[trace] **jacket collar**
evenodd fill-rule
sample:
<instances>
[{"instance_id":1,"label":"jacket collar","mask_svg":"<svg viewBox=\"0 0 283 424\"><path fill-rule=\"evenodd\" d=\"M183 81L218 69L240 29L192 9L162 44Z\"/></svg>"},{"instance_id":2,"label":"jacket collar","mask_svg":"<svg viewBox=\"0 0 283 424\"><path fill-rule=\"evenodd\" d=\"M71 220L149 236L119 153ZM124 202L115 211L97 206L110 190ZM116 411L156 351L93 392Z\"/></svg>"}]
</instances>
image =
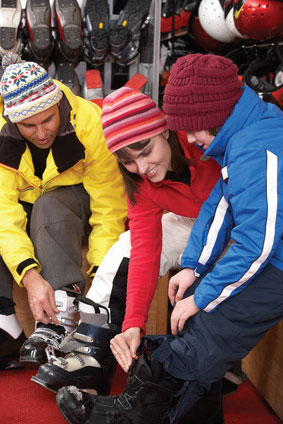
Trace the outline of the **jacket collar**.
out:
<instances>
[{"instance_id":1,"label":"jacket collar","mask_svg":"<svg viewBox=\"0 0 283 424\"><path fill-rule=\"evenodd\" d=\"M225 122L219 132L214 139L211 144L205 152L205 156L212 156L221 164L228 144L231 138L241 131L249 126L253 123L261 119L262 115L266 113L267 107L266 103L263 102L253 90L246 86L245 85L242 95L233 110L229 118Z\"/></svg>"},{"instance_id":2,"label":"jacket collar","mask_svg":"<svg viewBox=\"0 0 283 424\"><path fill-rule=\"evenodd\" d=\"M60 173L68 169L85 157L84 147L77 138L74 128L75 124L75 118L78 106L78 103L75 95L65 86L60 83L58 83L64 94L60 104L60 124L57 135L51 148L51 149L58 172ZM15 169L19 169L21 159L27 147L26 141L19 132L16 125L7 120L6 124L2 127L0 141L0 162Z\"/></svg>"}]
</instances>

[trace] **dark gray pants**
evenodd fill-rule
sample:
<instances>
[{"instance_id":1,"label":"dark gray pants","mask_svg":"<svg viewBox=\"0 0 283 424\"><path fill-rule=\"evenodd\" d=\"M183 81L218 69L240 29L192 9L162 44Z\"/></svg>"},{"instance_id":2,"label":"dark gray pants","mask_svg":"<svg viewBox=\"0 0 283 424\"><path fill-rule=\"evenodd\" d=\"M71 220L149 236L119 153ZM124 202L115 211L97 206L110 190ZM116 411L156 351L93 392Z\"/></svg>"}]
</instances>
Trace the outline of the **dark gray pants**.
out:
<instances>
[{"instance_id":1,"label":"dark gray pants","mask_svg":"<svg viewBox=\"0 0 283 424\"><path fill-rule=\"evenodd\" d=\"M82 243L86 238L90 229L88 221L90 215L89 200L89 196L81 183L79 185L60 187L41 196L33 205L25 204L23 205L27 213L28 219L28 232L33 243L36 257L42 265L41 275L56 290L72 283L77 283L83 292L85 285L85 279L81 270L82 262L82 256L81 249ZM0 258L0 297L12 299L12 277L2 258Z\"/></svg>"},{"instance_id":2,"label":"dark gray pants","mask_svg":"<svg viewBox=\"0 0 283 424\"><path fill-rule=\"evenodd\" d=\"M187 380L179 393L170 415L171 423L178 423L181 417L187 414L198 400L210 390L212 383L221 379L234 362L239 360L246 356L270 328L280 321L283 315L283 271L269 264L263 270L250 284L246 289L222 303L218 309L211 313L207 313L202 311L187 321L185 328L180 335L160 337L161 344L154 353L154 357L163 364L168 373L183 380ZM187 297L195 290L194 286L186 292ZM201 279L198 279L195 284L199 283Z\"/></svg>"}]
</instances>

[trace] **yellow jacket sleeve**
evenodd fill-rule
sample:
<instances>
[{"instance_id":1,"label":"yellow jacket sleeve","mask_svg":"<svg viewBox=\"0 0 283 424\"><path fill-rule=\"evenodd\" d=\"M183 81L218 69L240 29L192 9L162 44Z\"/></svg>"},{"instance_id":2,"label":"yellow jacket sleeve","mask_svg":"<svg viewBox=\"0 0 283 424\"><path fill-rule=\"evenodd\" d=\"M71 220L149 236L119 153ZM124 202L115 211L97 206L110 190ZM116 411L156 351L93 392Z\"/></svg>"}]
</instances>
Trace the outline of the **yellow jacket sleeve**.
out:
<instances>
[{"instance_id":1,"label":"yellow jacket sleeve","mask_svg":"<svg viewBox=\"0 0 283 424\"><path fill-rule=\"evenodd\" d=\"M20 284L22 278L25 272L32 267L36 267L40 271L41 267L35 257L33 245L26 232L26 225L27 221L26 214L22 206L18 201L18 178L22 178L13 171L6 168L2 165L0 168L0 200L1 210L0 233L0 254L16 282Z\"/></svg>"}]
</instances>

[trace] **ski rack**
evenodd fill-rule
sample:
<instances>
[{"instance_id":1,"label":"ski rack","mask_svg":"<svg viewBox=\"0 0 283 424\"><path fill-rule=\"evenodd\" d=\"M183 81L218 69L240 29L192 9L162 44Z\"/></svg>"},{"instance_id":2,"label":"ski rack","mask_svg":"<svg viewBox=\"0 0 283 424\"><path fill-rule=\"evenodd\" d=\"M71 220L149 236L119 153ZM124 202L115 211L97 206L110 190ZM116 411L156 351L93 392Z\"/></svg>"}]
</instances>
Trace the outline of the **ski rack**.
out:
<instances>
[{"instance_id":1,"label":"ski rack","mask_svg":"<svg viewBox=\"0 0 283 424\"><path fill-rule=\"evenodd\" d=\"M150 9L148 22L142 33L142 37L147 30L148 36L145 40L143 36L140 49L141 53L137 57L133 63L127 66L121 66L114 62L110 55L107 56L102 70L101 71L103 82L103 88L105 96L109 94L116 89L121 87L136 74L143 74L148 82L143 86L142 91L149 96L158 104L159 98L159 83L160 61L160 49L161 35L160 31L161 15L161 6L162 0L152 0ZM75 72L77 73L81 87L83 86L88 65L85 61L81 61L75 67ZM113 14L115 0L108 0L110 12L110 24L119 19L119 14ZM55 18L53 12L53 6L54 0L49 0L52 12L52 30L53 36L55 29ZM52 63L48 70L48 72L51 78L55 78L56 69ZM83 15L83 9L85 4L85 0L77 0ZM26 0L21 0L23 10L26 5ZM142 44L146 40L146 45Z\"/></svg>"},{"instance_id":2,"label":"ski rack","mask_svg":"<svg viewBox=\"0 0 283 424\"><path fill-rule=\"evenodd\" d=\"M108 56L104 64L103 81L104 93L107 95L116 89L126 84L126 82L136 74L142 74L149 80L143 88L143 92L151 97L156 104L158 104L159 94L159 76L160 46L161 36L160 32L161 12L161 0L152 0L149 15L149 21L147 25L147 31L149 36L146 40L146 45L141 45L141 54L137 56L136 60L128 66L124 67L120 66L113 61L109 55ZM118 19L119 15L113 14L115 0L109 0L110 18L110 23L112 23ZM146 54L142 53L146 50ZM142 58L145 57L146 61Z\"/></svg>"}]
</instances>

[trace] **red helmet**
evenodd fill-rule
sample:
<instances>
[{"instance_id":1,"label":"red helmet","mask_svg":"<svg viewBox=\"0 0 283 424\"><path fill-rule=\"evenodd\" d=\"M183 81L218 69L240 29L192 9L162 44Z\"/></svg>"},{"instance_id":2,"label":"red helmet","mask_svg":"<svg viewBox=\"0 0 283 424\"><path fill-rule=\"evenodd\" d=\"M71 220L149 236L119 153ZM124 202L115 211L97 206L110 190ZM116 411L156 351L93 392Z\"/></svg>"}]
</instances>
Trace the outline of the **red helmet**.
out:
<instances>
[{"instance_id":1,"label":"red helmet","mask_svg":"<svg viewBox=\"0 0 283 424\"><path fill-rule=\"evenodd\" d=\"M189 26L189 35L194 38L193 39L195 43L205 51L207 52L212 51L216 52L220 52L224 49L225 45L225 44L213 38L205 31L200 23L199 17L198 16L194 16L190 21Z\"/></svg>"},{"instance_id":2,"label":"red helmet","mask_svg":"<svg viewBox=\"0 0 283 424\"><path fill-rule=\"evenodd\" d=\"M279 0L234 0L234 19L235 25L238 31L245 36L251 39L262 41L268 39L280 37L282 35L283 27L283 2Z\"/></svg>"},{"instance_id":3,"label":"red helmet","mask_svg":"<svg viewBox=\"0 0 283 424\"><path fill-rule=\"evenodd\" d=\"M225 0L224 3L224 14L226 23L229 29L236 37L241 38L246 38L245 36L238 31L235 25L234 18L234 1L232 0Z\"/></svg>"}]
</instances>

